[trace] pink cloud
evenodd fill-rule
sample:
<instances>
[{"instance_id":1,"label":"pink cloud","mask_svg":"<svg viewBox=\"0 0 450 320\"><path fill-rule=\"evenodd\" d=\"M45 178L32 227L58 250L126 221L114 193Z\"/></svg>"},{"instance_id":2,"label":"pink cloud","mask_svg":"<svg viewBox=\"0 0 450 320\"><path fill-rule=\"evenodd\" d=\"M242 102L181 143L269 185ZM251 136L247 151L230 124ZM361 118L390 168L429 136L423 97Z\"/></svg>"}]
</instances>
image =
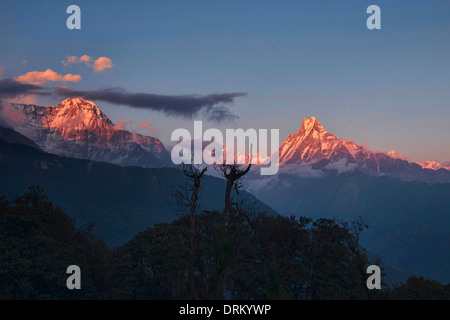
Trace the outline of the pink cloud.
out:
<instances>
[{"instance_id":1,"label":"pink cloud","mask_svg":"<svg viewBox=\"0 0 450 320\"><path fill-rule=\"evenodd\" d=\"M62 60L63 65L66 67L67 67L73 64L80 63L84 63L89 66L90 66L90 62L94 59L93 58L87 55L84 55L79 58L75 56L67 56L65 60Z\"/></svg>"},{"instance_id":2,"label":"pink cloud","mask_svg":"<svg viewBox=\"0 0 450 320\"><path fill-rule=\"evenodd\" d=\"M79 60L80 62L84 62L87 63L91 61L92 61L92 57L91 57L87 55L84 55L80 57Z\"/></svg>"},{"instance_id":3,"label":"pink cloud","mask_svg":"<svg viewBox=\"0 0 450 320\"><path fill-rule=\"evenodd\" d=\"M114 129L119 130L126 130L125 126L126 127L129 124L133 122L131 121L124 121L122 117L119 117L118 121L117 122L114 126Z\"/></svg>"},{"instance_id":4,"label":"pink cloud","mask_svg":"<svg viewBox=\"0 0 450 320\"><path fill-rule=\"evenodd\" d=\"M96 72L101 72L107 69L114 67L114 65L111 60L110 58L104 57L100 57L94 61L93 57L86 55L84 55L80 57L79 58L75 56L67 56L65 60L62 60L63 66L68 67L73 64L79 63L83 63L94 70Z\"/></svg>"},{"instance_id":5,"label":"pink cloud","mask_svg":"<svg viewBox=\"0 0 450 320\"><path fill-rule=\"evenodd\" d=\"M143 122L145 123L139 123L138 125L141 129L145 129L152 133L152 134L156 134L157 133L157 129L153 127L153 125L152 124L148 122Z\"/></svg>"},{"instance_id":6,"label":"pink cloud","mask_svg":"<svg viewBox=\"0 0 450 320\"><path fill-rule=\"evenodd\" d=\"M78 63L79 61L77 57L75 56L67 56L66 60L62 60L63 65L66 67L70 66L71 64Z\"/></svg>"},{"instance_id":7,"label":"pink cloud","mask_svg":"<svg viewBox=\"0 0 450 320\"><path fill-rule=\"evenodd\" d=\"M59 74L54 71L50 69L45 70L47 71L32 71L20 76L15 80L22 82L29 83L35 85L41 85L51 81L52 82L78 82L81 80L81 76L79 75L68 74L64 75Z\"/></svg>"},{"instance_id":8,"label":"pink cloud","mask_svg":"<svg viewBox=\"0 0 450 320\"><path fill-rule=\"evenodd\" d=\"M22 120L24 116L21 112L6 105L1 110L0 108L0 113L3 119L6 119L9 125L16 125Z\"/></svg>"},{"instance_id":9,"label":"pink cloud","mask_svg":"<svg viewBox=\"0 0 450 320\"><path fill-rule=\"evenodd\" d=\"M4 69L1 65L0 67L0 77L1 77L4 70Z\"/></svg>"},{"instance_id":10,"label":"pink cloud","mask_svg":"<svg viewBox=\"0 0 450 320\"><path fill-rule=\"evenodd\" d=\"M101 72L105 70L106 69L112 68L114 65L110 59L106 57L101 57L94 61L94 63L93 68L95 72Z\"/></svg>"},{"instance_id":11,"label":"pink cloud","mask_svg":"<svg viewBox=\"0 0 450 320\"><path fill-rule=\"evenodd\" d=\"M150 125L150 123L149 122L145 122L141 124L139 124L139 127L142 129L147 129Z\"/></svg>"},{"instance_id":12,"label":"pink cloud","mask_svg":"<svg viewBox=\"0 0 450 320\"><path fill-rule=\"evenodd\" d=\"M140 129L149 131L150 133L155 134L157 133L157 129L153 127L153 125L149 122L138 123L132 120L128 121L122 120L124 119L120 116L117 122L113 127L117 130L130 130L126 128L130 126L132 127L134 126L136 127L137 125ZM130 131L134 134L134 129Z\"/></svg>"}]
</instances>

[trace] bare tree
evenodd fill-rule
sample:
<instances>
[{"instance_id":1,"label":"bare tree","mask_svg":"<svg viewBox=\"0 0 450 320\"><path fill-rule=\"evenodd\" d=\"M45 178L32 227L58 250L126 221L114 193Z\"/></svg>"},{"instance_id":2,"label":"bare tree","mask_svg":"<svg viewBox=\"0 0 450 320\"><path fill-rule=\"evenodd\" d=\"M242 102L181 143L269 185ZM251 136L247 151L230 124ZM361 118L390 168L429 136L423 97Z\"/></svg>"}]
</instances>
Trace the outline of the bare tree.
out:
<instances>
[{"instance_id":1,"label":"bare tree","mask_svg":"<svg viewBox=\"0 0 450 320\"><path fill-rule=\"evenodd\" d=\"M251 165L251 161L249 161L248 166L237 164L236 159L233 164L223 164L215 165L215 169L226 179L225 202L223 213L224 221L225 225L228 225L230 219L232 204L231 193L233 186L237 192L242 185L241 181L244 176L250 171Z\"/></svg>"},{"instance_id":2,"label":"bare tree","mask_svg":"<svg viewBox=\"0 0 450 320\"><path fill-rule=\"evenodd\" d=\"M232 205L231 192L234 187L237 193L241 185L242 178L250 171L251 165L251 161L248 162L248 165L243 165L237 164L236 157L233 164L217 164L214 166L216 170L220 174L226 179L225 202L223 213L224 224L225 228L224 230L223 241L230 242L230 234L228 228L230 220ZM227 284L228 264L222 262L219 266L216 284L215 296L219 297L224 297L227 289Z\"/></svg>"},{"instance_id":3,"label":"bare tree","mask_svg":"<svg viewBox=\"0 0 450 320\"><path fill-rule=\"evenodd\" d=\"M194 299L198 301L198 295L196 290L194 269L195 253L195 232L196 228L195 219L196 214L199 208L199 194L201 186L201 180L204 174L207 170L207 166L187 164L183 164L182 167L183 172L188 178L190 182L171 191L172 195L175 199L176 202L181 209L188 212L190 219L189 242L189 253L188 274L188 278L191 294Z\"/></svg>"}]
</instances>

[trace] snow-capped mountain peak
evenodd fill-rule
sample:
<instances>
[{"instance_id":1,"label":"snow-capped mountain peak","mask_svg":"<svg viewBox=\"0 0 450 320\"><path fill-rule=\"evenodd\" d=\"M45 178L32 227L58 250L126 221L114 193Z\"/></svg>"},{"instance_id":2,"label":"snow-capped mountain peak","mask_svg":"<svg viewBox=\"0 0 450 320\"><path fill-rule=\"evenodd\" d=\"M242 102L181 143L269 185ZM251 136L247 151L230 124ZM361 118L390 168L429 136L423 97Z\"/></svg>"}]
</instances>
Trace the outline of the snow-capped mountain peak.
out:
<instances>
[{"instance_id":1,"label":"snow-capped mountain peak","mask_svg":"<svg viewBox=\"0 0 450 320\"><path fill-rule=\"evenodd\" d=\"M334 135L326 131L315 117L308 118L310 119L305 118L299 131L293 135L288 136L280 148L280 164L282 165L290 163L308 163L320 161L325 158L328 159L332 158L336 152L343 152L351 158L355 157L357 153L363 151L363 148L358 146L354 143L343 139L339 139Z\"/></svg>"},{"instance_id":2,"label":"snow-capped mountain peak","mask_svg":"<svg viewBox=\"0 0 450 320\"><path fill-rule=\"evenodd\" d=\"M422 168L427 169L437 170L442 169L450 170L450 162L444 163L442 164L436 161L424 161L426 162L422 163L417 162L417 164L421 166Z\"/></svg>"},{"instance_id":3,"label":"snow-capped mountain peak","mask_svg":"<svg viewBox=\"0 0 450 320\"><path fill-rule=\"evenodd\" d=\"M102 135L103 134L111 135L111 130L113 130L113 124L107 116L103 114L95 103L81 98L70 98L63 101L56 107L46 107L50 112L49 116L45 118L44 125L51 129L60 131L63 137L70 138L80 138L77 134L86 130Z\"/></svg>"},{"instance_id":4,"label":"snow-capped mountain peak","mask_svg":"<svg viewBox=\"0 0 450 320\"><path fill-rule=\"evenodd\" d=\"M401 156L399 154L396 150L392 150L386 153L391 157L395 159L401 159Z\"/></svg>"},{"instance_id":5,"label":"snow-capped mountain peak","mask_svg":"<svg viewBox=\"0 0 450 320\"><path fill-rule=\"evenodd\" d=\"M71 110L75 112L77 111L86 114L100 118L107 118L100 110L96 104L91 101L83 99L84 98L78 97L74 97L76 98L69 98L61 102L58 106L59 107L67 110Z\"/></svg>"},{"instance_id":6,"label":"snow-capped mountain peak","mask_svg":"<svg viewBox=\"0 0 450 320\"><path fill-rule=\"evenodd\" d=\"M160 140L150 136L146 136L116 128L114 124L99 108L94 102L86 100L80 97L66 99L56 106L43 106L19 104L12 104L13 108L22 113L23 117L14 129L32 140L42 149L47 152L65 156L115 163L121 165L137 165L147 167L157 167L165 164L169 155Z\"/></svg>"},{"instance_id":7,"label":"snow-capped mountain peak","mask_svg":"<svg viewBox=\"0 0 450 320\"><path fill-rule=\"evenodd\" d=\"M316 125L318 129L323 128L319 122L317 121L315 117L311 117L310 119L304 118L302 125L302 126L304 129L304 130L309 132L310 131L311 131Z\"/></svg>"}]
</instances>

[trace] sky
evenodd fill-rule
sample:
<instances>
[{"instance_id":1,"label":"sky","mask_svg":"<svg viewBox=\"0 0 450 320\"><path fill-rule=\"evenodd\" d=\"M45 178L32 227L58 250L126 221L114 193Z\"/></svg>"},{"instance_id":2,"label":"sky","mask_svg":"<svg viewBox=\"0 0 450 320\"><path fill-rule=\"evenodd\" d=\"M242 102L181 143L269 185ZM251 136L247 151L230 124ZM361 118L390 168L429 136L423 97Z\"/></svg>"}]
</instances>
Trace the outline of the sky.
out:
<instances>
[{"instance_id":1,"label":"sky","mask_svg":"<svg viewBox=\"0 0 450 320\"><path fill-rule=\"evenodd\" d=\"M213 94L225 94L229 99L202 108L203 111L225 111L232 116L219 123L213 121L208 112L199 112L188 118L183 112L163 111L93 100L114 122L125 121L129 129L155 136L168 146L174 145L170 140L172 130L179 128L193 129L193 120L204 120L204 127L231 128L280 129L281 142L291 133L299 131L303 118L315 116L325 129L340 138L350 139L373 150L386 152L394 149L401 155L420 162L431 160L441 162L450 161L450 1L391 1L373 0L319 1L213 0L205 1L139 0L127 1L57 0L49 1L1 0L0 6L0 79L29 79L36 75L28 72L52 70L44 76L57 81L33 82L47 88L63 85L73 91L106 90L117 88L126 93L146 93L148 99L164 99L172 96L218 98ZM73 3L81 7L81 30L68 30L66 8ZM366 8L373 3L381 8L381 30L368 30ZM56 106L63 98L53 95L36 97L37 103ZM138 124L146 122L151 125L142 129ZM109 59L97 61L101 57Z\"/></svg>"}]
</instances>

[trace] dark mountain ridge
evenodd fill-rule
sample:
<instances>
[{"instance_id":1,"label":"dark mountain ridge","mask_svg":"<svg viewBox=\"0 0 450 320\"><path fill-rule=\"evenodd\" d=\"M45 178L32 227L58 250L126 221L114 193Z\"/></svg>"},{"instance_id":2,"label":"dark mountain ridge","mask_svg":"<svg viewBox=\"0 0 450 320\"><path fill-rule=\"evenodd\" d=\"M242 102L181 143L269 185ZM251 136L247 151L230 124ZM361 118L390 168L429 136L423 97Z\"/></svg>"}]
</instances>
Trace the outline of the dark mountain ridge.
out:
<instances>
[{"instance_id":1,"label":"dark mountain ridge","mask_svg":"<svg viewBox=\"0 0 450 320\"><path fill-rule=\"evenodd\" d=\"M130 239L139 232L156 223L170 222L178 215L176 206L168 194L168 189L185 183L186 179L182 171L174 168L164 168L156 169L136 167L123 167L107 163L63 157L43 152L27 145L9 142L0 137L0 194L10 197L24 193L29 185L41 186L53 201L74 218L80 227L94 222L97 230L109 245L116 246ZM205 175L200 201L201 209L223 210L225 180ZM250 194L244 191L239 196L255 207L272 214L276 214L273 210Z\"/></svg>"}]
</instances>

